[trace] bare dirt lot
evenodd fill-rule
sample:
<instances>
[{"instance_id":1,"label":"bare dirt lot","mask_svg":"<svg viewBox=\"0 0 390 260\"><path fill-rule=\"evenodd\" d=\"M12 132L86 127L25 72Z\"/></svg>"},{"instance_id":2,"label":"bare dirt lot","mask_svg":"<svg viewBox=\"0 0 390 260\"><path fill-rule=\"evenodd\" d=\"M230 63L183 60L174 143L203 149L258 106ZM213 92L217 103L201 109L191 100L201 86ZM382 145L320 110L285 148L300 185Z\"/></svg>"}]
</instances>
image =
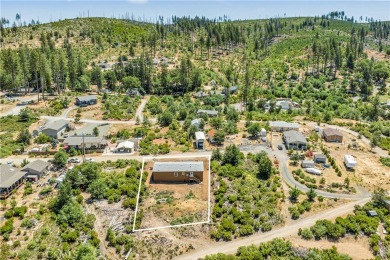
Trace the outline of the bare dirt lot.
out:
<instances>
[{"instance_id":1,"label":"bare dirt lot","mask_svg":"<svg viewBox=\"0 0 390 260\"><path fill-rule=\"evenodd\" d=\"M146 183L148 191L148 196L144 200L141 207L144 213L144 217L140 228L148 228L181 224L188 223L207 221L208 195L209 190L208 183L209 174L208 170L209 166L209 161L204 158L197 158L190 161L203 161L204 165L203 180L201 183L155 183L151 182L151 178L152 174L151 170L154 164L154 161L146 162L144 168L148 175ZM161 159L158 161L172 161L172 159Z\"/></svg>"}]
</instances>

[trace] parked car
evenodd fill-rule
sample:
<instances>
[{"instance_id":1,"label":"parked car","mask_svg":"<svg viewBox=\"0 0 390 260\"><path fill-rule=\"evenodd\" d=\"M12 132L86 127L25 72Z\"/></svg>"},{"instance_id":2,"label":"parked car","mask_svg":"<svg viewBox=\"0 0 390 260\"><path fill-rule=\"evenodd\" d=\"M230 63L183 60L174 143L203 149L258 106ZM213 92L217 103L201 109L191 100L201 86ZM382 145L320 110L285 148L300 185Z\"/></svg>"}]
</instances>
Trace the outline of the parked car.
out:
<instances>
[{"instance_id":1,"label":"parked car","mask_svg":"<svg viewBox=\"0 0 390 260\"><path fill-rule=\"evenodd\" d=\"M77 158L71 158L67 161L70 163L80 163L80 160Z\"/></svg>"},{"instance_id":2,"label":"parked car","mask_svg":"<svg viewBox=\"0 0 390 260\"><path fill-rule=\"evenodd\" d=\"M281 145L279 145L276 147L280 150L283 150L283 145L279 144Z\"/></svg>"},{"instance_id":3,"label":"parked car","mask_svg":"<svg viewBox=\"0 0 390 260\"><path fill-rule=\"evenodd\" d=\"M92 158L86 158L86 162L94 162L96 161Z\"/></svg>"}]
</instances>

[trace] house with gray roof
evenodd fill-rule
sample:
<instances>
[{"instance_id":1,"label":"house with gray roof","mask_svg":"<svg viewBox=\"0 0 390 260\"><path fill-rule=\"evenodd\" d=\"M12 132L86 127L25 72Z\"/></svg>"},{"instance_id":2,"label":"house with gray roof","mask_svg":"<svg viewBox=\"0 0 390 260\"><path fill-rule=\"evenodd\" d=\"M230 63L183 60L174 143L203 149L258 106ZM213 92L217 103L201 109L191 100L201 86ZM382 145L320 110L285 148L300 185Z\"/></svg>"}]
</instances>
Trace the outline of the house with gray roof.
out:
<instances>
[{"instance_id":1,"label":"house with gray roof","mask_svg":"<svg viewBox=\"0 0 390 260\"><path fill-rule=\"evenodd\" d=\"M105 138L104 137L88 136L70 136L65 139L63 143L64 143L64 148L67 149L73 148L78 149L83 149L84 146L85 148L86 149L103 149L107 146L107 142Z\"/></svg>"},{"instance_id":2,"label":"house with gray roof","mask_svg":"<svg viewBox=\"0 0 390 260\"><path fill-rule=\"evenodd\" d=\"M209 94L207 94L207 93L203 91L200 91L193 94L194 99L195 98L201 98L209 96Z\"/></svg>"},{"instance_id":3,"label":"house with gray roof","mask_svg":"<svg viewBox=\"0 0 390 260\"><path fill-rule=\"evenodd\" d=\"M218 111L216 110L205 110L199 109L197 112L198 115L204 113L208 115L210 117L217 117L218 115Z\"/></svg>"},{"instance_id":4,"label":"house with gray roof","mask_svg":"<svg viewBox=\"0 0 390 260\"><path fill-rule=\"evenodd\" d=\"M237 92L238 90L238 86L232 86L227 89L230 94L233 94ZM223 89L222 93L225 94L226 94L227 90L226 92L226 89Z\"/></svg>"},{"instance_id":5,"label":"house with gray roof","mask_svg":"<svg viewBox=\"0 0 390 260\"><path fill-rule=\"evenodd\" d=\"M195 126L199 129L201 128L202 124L202 119L200 118L196 118L198 119L194 119L190 122L192 123L190 124Z\"/></svg>"},{"instance_id":6,"label":"house with gray roof","mask_svg":"<svg viewBox=\"0 0 390 260\"><path fill-rule=\"evenodd\" d=\"M23 183L25 176L25 172L23 172L16 168L6 164L2 164L4 165L0 165L0 199L4 199L11 195L13 191L19 187Z\"/></svg>"},{"instance_id":7,"label":"house with gray roof","mask_svg":"<svg viewBox=\"0 0 390 260\"><path fill-rule=\"evenodd\" d=\"M26 178L29 180L35 181L39 180L42 176L48 172L49 170L50 163L45 161L41 160L38 159L31 162L22 168L22 171L26 173Z\"/></svg>"},{"instance_id":8,"label":"house with gray roof","mask_svg":"<svg viewBox=\"0 0 390 260\"><path fill-rule=\"evenodd\" d=\"M39 133L43 133L50 137L57 139L59 139L69 127L69 122L66 120L60 119L62 120L57 120L48 122L43 126L39 129L35 130L33 133L34 135L38 135Z\"/></svg>"},{"instance_id":9,"label":"house with gray roof","mask_svg":"<svg viewBox=\"0 0 390 260\"><path fill-rule=\"evenodd\" d=\"M306 150L308 142L307 141L303 134L299 132L294 130L292 130L284 132L283 137L283 139L288 149L299 150Z\"/></svg>"},{"instance_id":10,"label":"house with gray roof","mask_svg":"<svg viewBox=\"0 0 390 260\"><path fill-rule=\"evenodd\" d=\"M282 121L269 121L269 125L272 131L282 132L292 130L298 131L300 127L301 126L297 123L294 123Z\"/></svg>"},{"instance_id":11,"label":"house with gray roof","mask_svg":"<svg viewBox=\"0 0 390 260\"><path fill-rule=\"evenodd\" d=\"M97 97L94 95L89 95L85 96L77 97L76 100L75 104L78 106L87 106L97 104Z\"/></svg>"},{"instance_id":12,"label":"house with gray roof","mask_svg":"<svg viewBox=\"0 0 390 260\"><path fill-rule=\"evenodd\" d=\"M153 182L163 182L180 183L184 183L195 182L199 183L203 181L204 163L201 161L187 161L183 162L155 162L152 171L152 178L151 178Z\"/></svg>"}]
</instances>

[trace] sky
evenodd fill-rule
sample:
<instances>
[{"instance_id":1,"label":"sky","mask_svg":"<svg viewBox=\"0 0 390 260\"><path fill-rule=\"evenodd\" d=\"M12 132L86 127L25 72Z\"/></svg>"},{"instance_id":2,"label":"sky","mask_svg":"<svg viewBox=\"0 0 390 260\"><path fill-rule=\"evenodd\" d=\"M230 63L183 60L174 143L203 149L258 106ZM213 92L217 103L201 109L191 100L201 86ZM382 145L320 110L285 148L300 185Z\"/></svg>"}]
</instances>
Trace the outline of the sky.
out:
<instances>
[{"instance_id":1,"label":"sky","mask_svg":"<svg viewBox=\"0 0 390 260\"><path fill-rule=\"evenodd\" d=\"M182 0L171 1L157 0L119 0L115 1L91 0L86 0L82 1L78 0L48 0L44 1L22 0L0 0L0 15L10 20L11 25L15 18L16 13L21 14L21 20L29 23L31 19L38 20L42 23L70 18L83 17L112 17L119 18L127 13L130 17L134 17L135 20L143 20L155 22L160 15L167 19L173 16L204 16L210 18L217 18L225 15L233 20L242 19L261 19L275 17L310 16L326 14L332 11L344 11L348 17L354 16L357 20L361 15L364 21L366 16L383 21L390 20L390 0L375 1L351 0L343 1L331 0L291 1L293 0L275 1L256 0L248 1L218 0L202 0L198 1Z\"/></svg>"}]
</instances>

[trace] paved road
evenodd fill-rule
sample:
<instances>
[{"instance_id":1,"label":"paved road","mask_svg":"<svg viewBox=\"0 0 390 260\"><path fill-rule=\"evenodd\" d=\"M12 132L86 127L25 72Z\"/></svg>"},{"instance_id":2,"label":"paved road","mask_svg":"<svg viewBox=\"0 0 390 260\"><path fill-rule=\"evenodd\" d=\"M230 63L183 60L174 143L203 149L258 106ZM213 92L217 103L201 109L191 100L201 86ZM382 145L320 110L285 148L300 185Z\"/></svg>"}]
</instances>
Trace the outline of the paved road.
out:
<instances>
[{"instance_id":1,"label":"paved road","mask_svg":"<svg viewBox=\"0 0 390 260\"><path fill-rule=\"evenodd\" d=\"M186 259L190 260L203 258L207 255L220 253L229 254L235 254L238 248L242 246L248 246L252 244L258 245L260 243L269 241L276 238L285 237L292 235L297 235L299 228L307 228L315 224L316 221L322 219L328 219L330 220L353 212L355 205L363 205L371 199L366 198L336 207L293 222L290 225L275 229L265 233L258 233L248 237L228 242L212 242L187 254L176 257L175 259Z\"/></svg>"},{"instance_id":2,"label":"paved road","mask_svg":"<svg viewBox=\"0 0 390 260\"><path fill-rule=\"evenodd\" d=\"M291 187L295 187L303 192L307 192L309 189L304 185L296 181L293 177L288 168L287 164L289 160L285 152L277 150L273 150L262 145L249 145L245 146L241 146L240 149L245 155L249 152L253 153L257 153L261 151L266 151L269 155L274 156L279 160L279 169L282 177L285 182ZM366 190L360 187L358 194L343 194L326 192L321 190L315 190L317 194L326 198L330 198L347 199L357 200L370 197L370 193ZM97 156L85 156L93 158L98 162L109 160L114 161L120 159L134 159L142 162L144 156L127 154L104 153L104 154ZM155 156L157 157L174 156L178 158L183 157L205 155L210 155L213 153L210 151L196 151L198 152L178 153L171 153L168 155ZM13 164L20 165L23 159L32 160L25 155L20 155L12 158L8 158L0 159L0 163L12 162ZM51 158L40 158L43 160L48 160ZM77 157L81 160L81 155Z\"/></svg>"},{"instance_id":3,"label":"paved road","mask_svg":"<svg viewBox=\"0 0 390 260\"><path fill-rule=\"evenodd\" d=\"M2 117L10 115L18 115L22 109L26 108L25 104L24 106L16 106L12 108L7 111L2 112L0 115L0 117ZM29 95L20 97L14 97L15 100L18 100L14 102L18 103L24 101L34 100L35 102L38 98L38 95L36 94L31 94L33 95Z\"/></svg>"}]
</instances>

